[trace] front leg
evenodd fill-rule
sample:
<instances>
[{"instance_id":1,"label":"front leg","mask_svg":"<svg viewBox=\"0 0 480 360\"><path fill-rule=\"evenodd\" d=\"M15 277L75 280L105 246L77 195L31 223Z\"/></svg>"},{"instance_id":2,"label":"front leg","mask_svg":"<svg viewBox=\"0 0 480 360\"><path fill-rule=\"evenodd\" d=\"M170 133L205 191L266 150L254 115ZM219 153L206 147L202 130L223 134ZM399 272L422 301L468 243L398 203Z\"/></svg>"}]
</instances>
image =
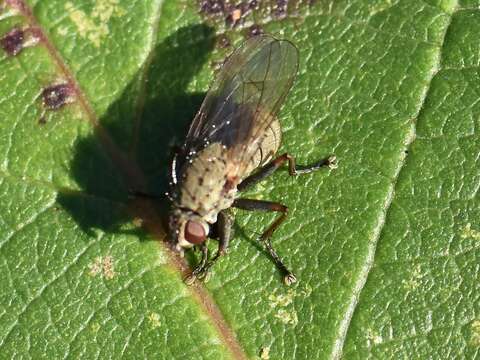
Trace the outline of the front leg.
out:
<instances>
[{"instance_id":1,"label":"front leg","mask_svg":"<svg viewBox=\"0 0 480 360\"><path fill-rule=\"evenodd\" d=\"M191 274L187 276L184 280L184 282L188 285L192 285L195 280L197 277L203 270L208 258L208 248L206 244L207 243L203 243L200 248L202 255L201 259L200 264L195 267Z\"/></svg>"},{"instance_id":2,"label":"front leg","mask_svg":"<svg viewBox=\"0 0 480 360\"><path fill-rule=\"evenodd\" d=\"M203 253L201 262L185 280L185 282L189 285L193 283L195 279L206 281L208 280L209 271L219 258L227 252L232 233L232 227L234 220L232 212L227 209L222 211L218 214L217 223L218 230L219 244L217 251L213 258L207 261L207 250ZM201 245L206 249L207 249L206 243Z\"/></svg>"}]
</instances>

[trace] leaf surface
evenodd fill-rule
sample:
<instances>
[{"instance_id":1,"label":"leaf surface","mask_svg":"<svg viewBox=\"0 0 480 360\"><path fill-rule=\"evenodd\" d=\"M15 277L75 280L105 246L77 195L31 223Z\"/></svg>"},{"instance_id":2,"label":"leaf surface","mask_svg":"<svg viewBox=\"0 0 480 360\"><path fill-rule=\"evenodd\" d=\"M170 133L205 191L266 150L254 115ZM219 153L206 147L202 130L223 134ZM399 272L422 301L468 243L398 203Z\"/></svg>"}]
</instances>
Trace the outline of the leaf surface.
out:
<instances>
[{"instance_id":1,"label":"leaf surface","mask_svg":"<svg viewBox=\"0 0 480 360\"><path fill-rule=\"evenodd\" d=\"M477 356L480 340L478 291L479 189L479 47L477 37L480 17L475 1L363 1L299 2L264 2L252 10L242 3L239 23L230 29L238 14L225 2L133 1L35 1L7 0L0 4L0 155L0 272L0 350L6 357L43 358L237 358L305 359L348 358L472 358ZM300 280L294 287L284 288L276 268L254 240L274 217L239 211L230 253L216 265L209 284L188 287L181 282L187 265L163 245L165 204L130 201L127 190L137 187L160 195L166 188L168 163L172 145L181 140L221 61L243 37L259 29L293 41L299 49L301 62L298 79L279 116L284 129L282 150L295 155L299 163L309 163L334 152L339 160L339 169L293 178L279 171L245 196L283 202L290 208L288 221L274 234L275 247Z\"/></svg>"}]
</instances>

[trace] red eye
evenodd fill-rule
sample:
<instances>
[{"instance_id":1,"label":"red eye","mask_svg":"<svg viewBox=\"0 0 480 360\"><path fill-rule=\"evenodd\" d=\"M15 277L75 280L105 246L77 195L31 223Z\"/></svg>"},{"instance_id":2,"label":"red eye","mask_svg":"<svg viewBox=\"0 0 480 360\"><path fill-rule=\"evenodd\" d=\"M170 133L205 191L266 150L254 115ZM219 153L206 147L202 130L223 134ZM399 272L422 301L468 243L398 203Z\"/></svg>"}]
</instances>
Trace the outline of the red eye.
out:
<instances>
[{"instance_id":1,"label":"red eye","mask_svg":"<svg viewBox=\"0 0 480 360\"><path fill-rule=\"evenodd\" d=\"M200 244L204 242L206 238L205 230L203 226L200 224L196 222L188 220L186 224L184 236L187 241L193 244Z\"/></svg>"}]
</instances>

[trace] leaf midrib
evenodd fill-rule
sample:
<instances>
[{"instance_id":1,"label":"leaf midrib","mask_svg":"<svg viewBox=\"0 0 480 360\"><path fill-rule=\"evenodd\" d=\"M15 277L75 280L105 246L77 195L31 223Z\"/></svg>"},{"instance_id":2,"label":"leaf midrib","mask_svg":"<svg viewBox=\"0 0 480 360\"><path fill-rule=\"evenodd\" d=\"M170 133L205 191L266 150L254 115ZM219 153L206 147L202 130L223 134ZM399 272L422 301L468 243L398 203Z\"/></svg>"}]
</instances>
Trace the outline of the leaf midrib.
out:
<instances>
[{"instance_id":1,"label":"leaf midrib","mask_svg":"<svg viewBox=\"0 0 480 360\"><path fill-rule=\"evenodd\" d=\"M47 50L56 66L63 74L73 88L81 108L85 111L88 119L95 131L99 141L109 154L113 163L121 169L121 175L129 174L133 175L134 180L142 182L143 176L139 169L116 145L112 139L99 123L98 118L86 95L82 90L78 82L62 57L48 37L47 33L36 19L30 7L26 4L24 0L15 0L17 1L9 6L16 6L18 11L24 16L31 27L37 28L42 35L42 39ZM247 357L238 341L232 329L230 328L216 304L208 293L204 287L198 285L189 287L190 293L218 333L223 342L225 348L229 350L232 357L236 359L247 359ZM180 261L179 257L174 255L171 251L166 251L169 265L181 273L185 267L184 260ZM148 55L152 54L155 44L155 38L149 44ZM157 9L158 17L153 26L158 26L161 10ZM37 297L28 303L22 311L25 312L28 307ZM15 322L9 331L9 335L18 323L18 322ZM160 8L164 1L157 1L158 7ZM148 71L148 67L143 74L146 75ZM67 269L77 262L74 261ZM144 78L141 75L140 80ZM8 337L6 335L4 342ZM57 281L56 277L53 282ZM127 177L127 181L131 178ZM137 101L137 106L140 106Z\"/></svg>"}]
</instances>

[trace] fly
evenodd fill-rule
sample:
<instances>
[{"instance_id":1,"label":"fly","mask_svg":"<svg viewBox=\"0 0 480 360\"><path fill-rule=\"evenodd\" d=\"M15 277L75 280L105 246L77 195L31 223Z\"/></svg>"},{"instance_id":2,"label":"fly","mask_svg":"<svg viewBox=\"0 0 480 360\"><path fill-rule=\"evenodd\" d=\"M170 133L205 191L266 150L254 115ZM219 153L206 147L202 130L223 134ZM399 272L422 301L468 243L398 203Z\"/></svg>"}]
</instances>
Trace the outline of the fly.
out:
<instances>
[{"instance_id":1,"label":"fly","mask_svg":"<svg viewBox=\"0 0 480 360\"><path fill-rule=\"evenodd\" d=\"M274 172L287 162L291 176L309 173L324 167L336 168L336 159L333 155L308 166L297 166L294 157L287 153L276 156L281 140L281 126L276 116L294 81L298 68L298 49L288 40L279 40L267 35L250 38L228 58L211 87L191 125L183 145L177 152L171 165L170 176L171 189L169 193L172 205L169 221L170 239L178 251L194 247L201 250L202 259L185 281L190 284L196 279L204 280L212 266L227 251L232 232L233 218L230 207L246 210L278 212L278 216L262 234L260 240L283 275L285 284L289 285L297 281L294 273L286 267L272 245L271 238L274 232L286 218L288 209L285 205L276 202L242 198L240 194ZM213 237L215 227L218 240L218 248L215 254L209 258L206 242L209 237Z\"/></svg>"}]
</instances>

